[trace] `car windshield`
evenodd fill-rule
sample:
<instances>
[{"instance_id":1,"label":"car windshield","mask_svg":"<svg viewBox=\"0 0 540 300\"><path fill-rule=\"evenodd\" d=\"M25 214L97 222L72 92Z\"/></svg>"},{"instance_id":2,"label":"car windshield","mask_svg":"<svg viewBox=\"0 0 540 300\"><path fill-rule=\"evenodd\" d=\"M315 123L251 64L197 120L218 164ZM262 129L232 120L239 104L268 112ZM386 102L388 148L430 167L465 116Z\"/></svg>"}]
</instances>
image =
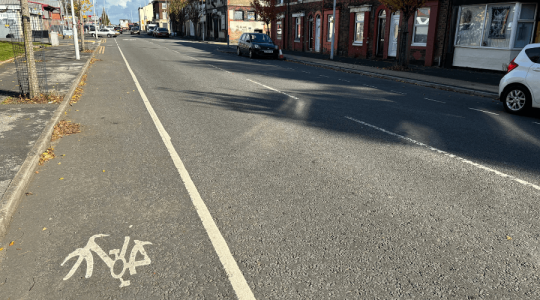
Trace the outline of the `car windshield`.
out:
<instances>
[{"instance_id":1,"label":"car windshield","mask_svg":"<svg viewBox=\"0 0 540 300\"><path fill-rule=\"evenodd\" d=\"M252 34L250 35L251 39L251 42L266 43L272 43L272 41L268 35L264 34Z\"/></svg>"},{"instance_id":2,"label":"car windshield","mask_svg":"<svg viewBox=\"0 0 540 300\"><path fill-rule=\"evenodd\" d=\"M165 28L159 28L158 31L163 31L164 32L169 31Z\"/></svg>"},{"instance_id":3,"label":"car windshield","mask_svg":"<svg viewBox=\"0 0 540 300\"><path fill-rule=\"evenodd\" d=\"M134 27L131 29L136 30L140 29L138 28L140 27Z\"/></svg>"}]
</instances>

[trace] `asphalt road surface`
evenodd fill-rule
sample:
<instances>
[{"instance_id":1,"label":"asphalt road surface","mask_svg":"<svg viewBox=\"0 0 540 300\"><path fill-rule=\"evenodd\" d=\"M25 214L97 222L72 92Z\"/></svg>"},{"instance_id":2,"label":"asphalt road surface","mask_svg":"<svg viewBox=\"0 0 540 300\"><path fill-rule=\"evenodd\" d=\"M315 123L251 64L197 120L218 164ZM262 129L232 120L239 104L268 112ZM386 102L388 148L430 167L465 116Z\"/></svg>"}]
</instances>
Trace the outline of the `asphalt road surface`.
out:
<instances>
[{"instance_id":1,"label":"asphalt road surface","mask_svg":"<svg viewBox=\"0 0 540 300\"><path fill-rule=\"evenodd\" d=\"M82 125L82 133L62 138L55 149L57 158L40 167L2 245L0 268L0 294L3 299L256 299L540 299L539 277L540 249L540 118L536 115L514 116L504 113L501 104L494 100L281 61L241 57L217 51L218 45L168 39L155 39L142 35L108 39L89 73L84 95L68 112L65 119Z\"/></svg>"}]
</instances>

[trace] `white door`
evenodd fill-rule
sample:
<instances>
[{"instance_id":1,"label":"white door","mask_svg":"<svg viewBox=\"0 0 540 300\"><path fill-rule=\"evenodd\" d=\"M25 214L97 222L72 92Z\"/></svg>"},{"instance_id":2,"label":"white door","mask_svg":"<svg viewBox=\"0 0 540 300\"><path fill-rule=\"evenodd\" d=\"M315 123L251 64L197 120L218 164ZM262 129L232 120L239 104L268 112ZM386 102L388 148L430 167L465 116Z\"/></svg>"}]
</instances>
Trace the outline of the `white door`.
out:
<instances>
[{"instance_id":1,"label":"white door","mask_svg":"<svg viewBox=\"0 0 540 300\"><path fill-rule=\"evenodd\" d=\"M399 12L395 13L392 17L392 22L390 28L389 39L388 56L391 57L396 57L397 53L398 36L399 30L400 16Z\"/></svg>"},{"instance_id":2,"label":"white door","mask_svg":"<svg viewBox=\"0 0 540 300\"><path fill-rule=\"evenodd\" d=\"M316 26L315 43L315 50L316 52L320 52L321 40L321 20L320 16L317 16L316 22Z\"/></svg>"}]
</instances>

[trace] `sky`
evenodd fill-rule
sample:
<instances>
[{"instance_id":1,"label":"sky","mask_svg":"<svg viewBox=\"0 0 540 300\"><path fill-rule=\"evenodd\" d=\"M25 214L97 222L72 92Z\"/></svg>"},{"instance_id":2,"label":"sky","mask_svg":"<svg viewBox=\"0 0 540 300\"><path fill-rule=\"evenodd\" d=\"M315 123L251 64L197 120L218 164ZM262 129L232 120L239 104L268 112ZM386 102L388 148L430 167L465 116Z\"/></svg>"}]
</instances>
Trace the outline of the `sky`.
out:
<instances>
[{"instance_id":1,"label":"sky","mask_svg":"<svg viewBox=\"0 0 540 300\"><path fill-rule=\"evenodd\" d=\"M129 19L133 22L138 22L138 8L146 5L151 1L147 0L91 0L95 2L96 10L96 14L100 16L104 6L107 13L112 23L116 25L119 24L119 19Z\"/></svg>"}]
</instances>

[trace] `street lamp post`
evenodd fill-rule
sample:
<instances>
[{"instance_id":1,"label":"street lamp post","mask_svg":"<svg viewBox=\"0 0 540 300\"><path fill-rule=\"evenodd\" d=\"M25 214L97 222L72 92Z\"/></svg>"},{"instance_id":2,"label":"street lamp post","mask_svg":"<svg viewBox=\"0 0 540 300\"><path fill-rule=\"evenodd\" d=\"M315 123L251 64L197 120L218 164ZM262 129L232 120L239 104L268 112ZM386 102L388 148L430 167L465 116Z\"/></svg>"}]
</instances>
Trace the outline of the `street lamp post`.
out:
<instances>
[{"instance_id":1,"label":"street lamp post","mask_svg":"<svg viewBox=\"0 0 540 300\"><path fill-rule=\"evenodd\" d=\"M98 39L97 30L96 17L97 17L96 13L95 0L93 0L93 5L94 11L93 22L95 30L95 37L96 41Z\"/></svg>"},{"instance_id":2,"label":"street lamp post","mask_svg":"<svg viewBox=\"0 0 540 300\"><path fill-rule=\"evenodd\" d=\"M71 0L71 6L72 24L72 28L74 41L76 57L76 60L80 60L79 46L78 39L78 35L76 25L74 9L74 5L73 0Z\"/></svg>"}]
</instances>

